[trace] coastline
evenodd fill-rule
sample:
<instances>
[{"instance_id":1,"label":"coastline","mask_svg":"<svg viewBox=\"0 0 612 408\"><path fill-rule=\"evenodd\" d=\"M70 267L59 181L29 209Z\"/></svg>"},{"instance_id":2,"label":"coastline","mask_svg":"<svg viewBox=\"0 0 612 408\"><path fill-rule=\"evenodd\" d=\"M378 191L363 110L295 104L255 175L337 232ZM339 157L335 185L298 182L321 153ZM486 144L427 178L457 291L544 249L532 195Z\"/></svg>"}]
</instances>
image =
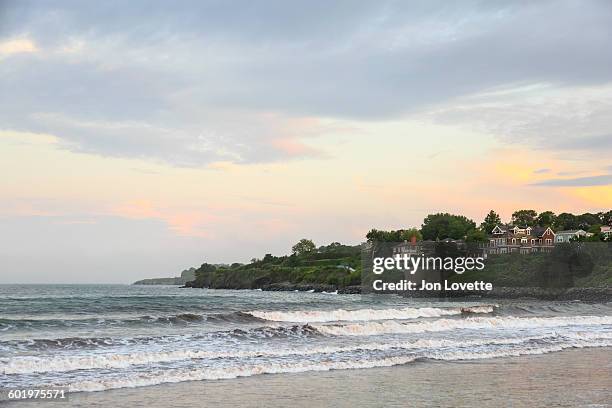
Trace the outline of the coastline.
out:
<instances>
[{"instance_id":1,"label":"coastline","mask_svg":"<svg viewBox=\"0 0 612 408\"><path fill-rule=\"evenodd\" d=\"M562 301L608 302L612 301L612 288L584 288L578 287L557 289L533 287L494 287L489 291L428 291L394 292L377 292L382 293L396 294L400 296L419 298L482 298L505 299L519 299L523 298L530 299ZM265 285L255 288L264 291L312 292L321 293L321 292L343 294L363 294L362 286L352 286L340 287L332 285L314 284L293 284L287 282ZM228 288L217 288L219 289L228 289L241 290L246 288ZM183 288L198 289L184 285Z\"/></svg>"},{"instance_id":2,"label":"coastline","mask_svg":"<svg viewBox=\"0 0 612 408\"><path fill-rule=\"evenodd\" d=\"M174 406L221 406L284 407L290 405L295 408L330 406L346 407L359 406L437 406L446 407L477 406L488 407L511 406L556 406L565 407L588 406L607 407L612 399L612 391L609 387L609 374L612 369L612 347L603 348L572 349L546 354L455 362L421 361L392 367L288 374L272 374L213 381L195 381L136 388L126 388L100 392L74 393L63 406L146 406L150 408ZM13 403L6 403L7 407L35 407L37 402L20 401Z\"/></svg>"}]
</instances>

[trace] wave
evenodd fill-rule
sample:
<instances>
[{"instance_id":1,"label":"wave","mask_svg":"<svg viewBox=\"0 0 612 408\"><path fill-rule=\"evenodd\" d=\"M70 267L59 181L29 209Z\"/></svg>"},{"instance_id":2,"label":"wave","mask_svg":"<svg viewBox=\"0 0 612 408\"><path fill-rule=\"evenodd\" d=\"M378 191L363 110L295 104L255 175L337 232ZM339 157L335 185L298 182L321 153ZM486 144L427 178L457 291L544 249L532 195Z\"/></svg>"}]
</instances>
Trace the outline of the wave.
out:
<instances>
[{"instance_id":1,"label":"wave","mask_svg":"<svg viewBox=\"0 0 612 408\"><path fill-rule=\"evenodd\" d=\"M469 314L492 313L495 309L499 307L499 305L475 305L477 306L473 306L461 307L460 310L462 314Z\"/></svg>"},{"instance_id":2,"label":"wave","mask_svg":"<svg viewBox=\"0 0 612 408\"><path fill-rule=\"evenodd\" d=\"M321 334L312 326L308 324L304 325L295 325L287 327L283 326L274 327L266 326L247 329L235 329L229 332L225 331L213 332L210 336L217 337L224 337L229 334L231 337L246 338L254 338L258 339L276 337L303 337L316 336Z\"/></svg>"},{"instance_id":3,"label":"wave","mask_svg":"<svg viewBox=\"0 0 612 408\"><path fill-rule=\"evenodd\" d=\"M149 345L174 344L180 346L192 341L211 339L224 339L231 338L253 340L259 340L270 338L308 337L321 335L313 326L307 325L277 326L264 326L249 328L243 328L195 333L175 334L156 336L112 337L81 337L45 338L22 340L12 340L0 341L0 352L9 352L17 350L32 350L36 351L55 350L73 350L103 348L118 346ZM260 320L253 317L247 319Z\"/></svg>"},{"instance_id":4,"label":"wave","mask_svg":"<svg viewBox=\"0 0 612 408\"><path fill-rule=\"evenodd\" d=\"M260 321L260 319L248 314L240 312L213 314L207 315L187 312L164 316L147 315L133 316L135 315L120 316L108 316L102 315L94 317L88 316L70 316L66 318L62 317L53 318L51 317L27 318L9 319L0 319L0 331L19 330L54 329L81 327L88 327L123 326L127 327L153 325L157 324L162 325L182 325L206 322L230 322L243 323Z\"/></svg>"},{"instance_id":5,"label":"wave","mask_svg":"<svg viewBox=\"0 0 612 408\"><path fill-rule=\"evenodd\" d=\"M239 312L222 313L216 314L212 314L207 316L207 321L214 322L224 322L243 323L260 322L263 320L247 312Z\"/></svg>"},{"instance_id":6,"label":"wave","mask_svg":"<svg viewBox=\"0 0 612 408\"><path fill-rule=\"evenodd\" d=\"M384 343L368 343L349 346L318 346L306 348L220 351L184 350L149 352L138 352L122 354L114 354L79 356L45 357L18 357L9 359L5 361L0 360L0 372L6 375L51 372L61 372L94 369L110 369L125 368L134 365L152 364L186 360L215 359L225 359L271 357L304 356L358 352L413 350L430 350L487 346L498 345L519 345L534 342L553 342L561 340L566 340L597 344L603 341L612 341L612 333L565 333L548 335L508 338L496 338L465 340L431 339L420 339L413 341L400 341Z\"/></svg>"},{"instance_id":7,"label":"wave","mask_svg":"<svg viewBox=\"0 0 612 408\"><path fill-rule=\"evenodd\" d=\"M280 312L274 311L251 311L247 313L262 320L282 322L294 322L298 323L321 322L346 321L397 320L420 318L423 317L437 317L449 315L488 313L492 313L498 305L478 305L476 306L449 308L436 308L432 307L414 308L410 307L394 309L366 309L348 310L340 309L325 311L320 310Z\"/></svg>"},{"instance_id":8,"label":"wave","mask_svg":"<svg viewBox=\"0 0 612 408\"><path fill-rule=\"evenodd\" d=\"M319 325L312 325L316 330L322 334L338 336L366 336L386 334L436 332L465 329L498 329L513 328L517 329L538 328L550 328L568 326L595 325L612 325L612 316L582 316L545 318L541 317L508 317L468 317L464 319L439 319L432 321L426 321L410 323L404 323L393 321L372 322L349 324Z\"/></svg>"},{"instance_id":9,"label":"wave","mask_svg":"<svg viewBox=\"0 0 612 408\"><path fill-rule=\"evenodd\" d=\"M167 370L162 374L132 376L128 379L98 380L91 380L74 383L68 385L70 392L89 391L100 391L119 388L148 386L166 383L173 383L189 381L228 379L264 374L295 373L314 371L324 371L361 368L388 367L405 364L414 361L415 357L393 357L379 360L335 362L328 361L314 363L301 361L297 362L275 363L226 368L209 368L185 371L181 370Z\"/></svg>"},{"instance_id":10,"label":"wave","mask_svg":"<svg viewBox=\"0 0 612 408\"><path fill-rule=\"evenodd\" d=\"M521 329L589 325L612 325L612 316L587 316L565 317L476 317L472 316L461 319L441 319L411 322L402 322L390 320L374 321L346 324L306 324L248 327L199 333L171 334L159 336L115 337L74 337L0 341L0 351L9 352L16 350L32 350L36 351L55 350L63 350L100 349L118 346L154 346L173 345L183 348L193 341L234 338L251 341L275 338L302 338L322 336L370 336L386 334L437 332L467 329L501 329L512 328ZM235 319L250 321L259 319L249 315L239 316ZM218 319L232 319L228 314ZM187 319L198 319L195 317L187 317Z\"/></svg>"},{"instance_id":11,"label":"wave","mask_svg":"<svg viewBox=\"0 0 612 408\"><path fill-rule=\"evenodd\" d=\"M432 352L415 355L399 356L368 360L348 361L336 361L330 360L314 362L304 361L272 362L244 365L237 367L204 368L184 370L178 369L170 369L155 373L132 375L124 378L89 380L67 384L53 384L57 386L68 386L71 392L94 391L100 391L119 388L148 386L166 383L175 383L187 381L194 381L228 379L265 374L294 373L313 371L323 371L385 367L404 365L418 360L429 359L448 361L482 359L540 354L544 354L570 348L604 347L612 345L612 341L606 340L590 343L579 341L522 349L508 349L491 352L460 351Z\"/></svg>"}]
</instances>

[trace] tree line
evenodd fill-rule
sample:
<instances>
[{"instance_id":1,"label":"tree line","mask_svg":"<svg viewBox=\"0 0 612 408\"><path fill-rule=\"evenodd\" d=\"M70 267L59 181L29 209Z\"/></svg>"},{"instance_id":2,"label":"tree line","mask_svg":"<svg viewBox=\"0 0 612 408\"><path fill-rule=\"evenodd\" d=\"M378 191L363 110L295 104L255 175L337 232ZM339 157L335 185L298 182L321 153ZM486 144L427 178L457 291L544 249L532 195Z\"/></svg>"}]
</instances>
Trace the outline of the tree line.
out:
<instances>
[{"instance_id":1,"label":"tree line","mask_svg":"<svg viewBox=\"0 0 612 408\"><path fill-rule=\"evenodd\" d=\"M504 225L497 211L491 210L479 225L474 221L464 216L447 213L430 214L424 220L420 229L414 228L385 231L374 229L370 230L366 235L367 242L397 242L410 240L414 237L418 240L464 239L468 242L483 242L488 240L488 236L497 225ZM524 209L513 212L510 224L522 227L550 227L556 231L581 229L594 235L589 240L596 241L603 241L604 237L600 235L601 226L612 226L612 210L606 212L588 213L577 215L565 212L558 215L551 211L538 212L531 209Z\"/></svg>"}]
</instances>

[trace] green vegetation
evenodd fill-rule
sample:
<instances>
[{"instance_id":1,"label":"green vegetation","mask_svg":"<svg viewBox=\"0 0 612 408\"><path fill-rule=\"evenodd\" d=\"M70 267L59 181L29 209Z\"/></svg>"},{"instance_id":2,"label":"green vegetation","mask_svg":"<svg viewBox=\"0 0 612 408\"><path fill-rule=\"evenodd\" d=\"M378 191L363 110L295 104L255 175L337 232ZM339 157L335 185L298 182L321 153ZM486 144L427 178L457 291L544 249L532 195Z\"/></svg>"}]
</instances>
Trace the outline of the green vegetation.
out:
<instances>
[{"instance_id":1,"label":"green vegetation","mask_svg":"<svg viewBox=\"0 0 612 408\"><path fill-rule=\"evenodd\" d=\"M445 274L445 278L455 282L481 280L492 283L496 286L519 287L533 286L550 287L612 287L612 262L611 247L600 233L601 225L612 225L612 211L577 215L566 213L556 214L551 211L545 211L539 214L535 210L523 209L511 214L514 225L552 227L556 230L569 229L582 229L594 235L579 241L595 241L586 245L574 241L570 247L557 246L552 254L539 253L490 255L484 271L472 271L461 274ZM186 286L241 289L269 287L275 285L291 285L303 287L321 285L340 288L361 285L361 246L348 246L336 242L317 248L312 240L304 238L293 246L291 255L281 256L266 255L261 259L253 259L247 264L215 265L204 263L195 272L195 279ZM491 209L479 226L472 220L464 216L445 213L430 214L425 218L421 227L385 231L373 229L366 234L367 241L374 244L425 240L435 243L435 256L447 256L456 257L477 254L480 243L488 241L488 235L495 226L502 223L501 218L497 212ZM460 251L453 242L446 242L447 239L463 240L468 244ZM385 246L389 253L391 247Z\"/></svg>"},{"instance_id":2,"label":"green vegetation","mask_svg":"<svg viewBox=\"0 0 612 408\"><path fill-rule=\"evenodd\" d=\"M512 214L512 218L511 222L515 225L523 227L530 226L552 227L555 231L568 230L573 230L582 229L586 231L594 227L595 231L590 232L598 232L601 225L612 225L612 211L596 213L584 213L579 215L575 215L570 213L562 213L558 215L551 211L545 211L539 214L535 210L525 209L516 211Z\"/></svg>"},{"instance_id":3,"label":"green vegetation","mask_svg":"<svg viewBox=\"0 0 612 408\"><path fill-rule=\"evenodd\" d=\"M196 280L189 285L197 287L249 289L265 287L272 284L327 285L338 287L355 286L360 284L361 274L361 265L360 246L347 246L336 242L329 245L317 248L312 241L303 239L293 247L293 255L277 257L267 253L261 260L255 260L248 264L233 264L229 266L204 264L196 271Z\"/></svg>"},{"instance_id":4,"label":"green vegetation","mask_svg":"<svg viewBox=\"0 0 612 408\"><path fill-rule=\"evenodd\" d=\"M460 275L453 275L448 279L453 282L470 282L476 280L481 280L493 283L494 286L505 287L528 287L532 286L554 288L581 287L612 287L612 246L606 243L594 243L586 245L578 243L556 245L552 253L538 253L522 254L516 253L491 256L487 259L485 269L481 271L470 271Z\"/></svg>"},{"instance_id":5,"label":"green vegetation","mask_svg":"<svg viewBox=\"0 0 612 408\"><path fill-rule=\"evenodd\" d=\"M455 239L464 239L468 232L476 229L476 223L464 216L457 215L453 215L446 213L437 213L439 214L428 215L424 220L421 231L424 240L439 240L448 238Z\"/></svg>"},{"instance_id":6,"label":"green vegetation","mask_svg":"<svg viewBox=\"0 0 612 408\"><path fill-rule=\"evenodd\" d=\"M385 231L373 229L366 234L366 238L368 242L396 242L409 241L414 238L418 241L423 239L421 232L415 228L411 228L406 230L402 229L398 230Z\"/></svg>"},{"instance_id":7,"label":"green vegetation","mask_svg":"<svg viewBox=\"0 0 612 408\"><path fill-rule=\"evenodd\" d=\"M315 251L316 250L316 246L312 240L306 239L301 239L299 242L292 247L292 252L294 255L301 256L306 255Z\"/></svg>"},{"instance_id":8,"label":"green vegetation","mask_svg":"<svg viewBox=\"0 0 612 408\"><path fill-rule=\"evenodd\" d=\"M480 242L486 242L489 240L488 236L484 231L480 230L472 230L467 233L467 234L465 238L465 241L469 243Z\"/></svg>"},{"instance_id":9,"label":"green vegetation","mask_svg":"<svg viewBox=\"0 0 612 408\"><path fill-rule=\"evenodd\" d=\"M495 227L496 226L501 224L502 223L501 218L494 210L491 210L487 215L484 220L481 224L479 229L487 234L490 234Z\"/></svg>"},{"instance_id":10,"label":"green vegetation","mask_svg":"<svg viewBox=\"0 0 612 408\"><path fill-rule=\"evenodd\" d=\"M536 220L538 213L534 210L517 210L512 215L512 224L519 226L532 226L532 227L536 225Z\"/></svg>"}]
</instances>

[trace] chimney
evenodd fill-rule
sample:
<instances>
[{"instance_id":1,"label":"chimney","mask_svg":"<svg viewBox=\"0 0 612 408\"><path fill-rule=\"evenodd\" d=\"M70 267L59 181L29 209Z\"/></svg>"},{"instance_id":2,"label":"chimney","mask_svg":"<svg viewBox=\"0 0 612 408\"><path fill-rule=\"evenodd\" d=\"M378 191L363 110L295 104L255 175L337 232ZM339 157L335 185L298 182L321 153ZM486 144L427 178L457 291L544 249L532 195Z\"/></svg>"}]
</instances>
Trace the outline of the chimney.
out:
<instances>
[{"instance_id":1,"label":"chimney","mask_svg":"<svg viewBox=\"0 0 612 408\"><path fill-rule=\"evenodd\" d=\"M417 237L413 235L410 240L410 241L412 245L416 245L417 239Z\"/></svg>"}]
</instances>

